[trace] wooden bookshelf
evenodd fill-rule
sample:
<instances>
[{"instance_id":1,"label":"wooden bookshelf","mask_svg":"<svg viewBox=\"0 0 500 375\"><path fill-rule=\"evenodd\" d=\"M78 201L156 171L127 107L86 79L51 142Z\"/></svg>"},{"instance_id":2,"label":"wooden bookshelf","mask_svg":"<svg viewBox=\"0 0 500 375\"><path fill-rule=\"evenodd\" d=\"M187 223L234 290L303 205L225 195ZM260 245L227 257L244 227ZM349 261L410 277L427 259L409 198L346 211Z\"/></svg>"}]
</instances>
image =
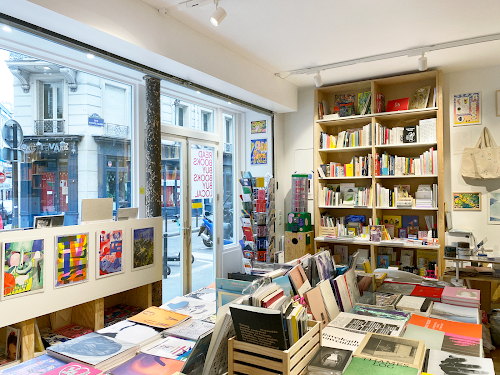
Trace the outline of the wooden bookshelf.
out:
<instances>
[{"instance_id":1,"label":"wooden bookshelf","mask_svg":"<svg viewBox=\"0 0 500 375\"><path fill-rule=\"evenodd\" d=\"M319 178L318 173L314 173L315 209L315 248L328 247L333 251L332 244L345 245L349 247L349 255L362 246L370 249L372 269L376 268L378 247L391 247L400 255L400 249L426 249L436 251L440 278L444 270L444 246L445 240L444 217L444 204L443 105L441 71L428 71L419 73L349 83L319 88L315 90L314 131L314 171L317 172L319 166L333 161L343 163L353 156L361 156L372 155L372 176L338 177ZM338 217L354 214L365 215L367 222L370 217L374 220L385 215L399 216L407 215L418 216L420 229L425 230L424 215L432 215L437 223L439 245L428 246L424 245L403 245L396 243L382 242L378 243L365 240L356 240L348 241L321 236L321 216L324 212ZM374 207L354 207L349 211L343 206L336 207L319 205L319 184L356 182L356 186L375 188L376 183L391 189L398 184L409 185L413 197L419 184L438 184L438 208L412 208ZM427 175L375 176L374 155L386 152L392 155L413 157L431 148L437 149L438 174ZM436 142L377 145L374 138L377 123L389 128L417 125L421 119L436 118ZM355 109L358 114L357 93L371 91L371 112L364 115L357 115L335 119L319 119L317 104L325 99L333 110L336 95L355 94ZM360 128L371 123L372 137L372 146L320 149L320 136L322 132L333 135L348 129ZM425 86L431 87L427 108L390 112L376 113L376 98L379 93L385 95L385 102L402 98L411 97L414 91ZM433 106L434 87L436 90L435 106ZM414 258L414 265L418 264L418 259Z\"/></svg>"}]
</instances>

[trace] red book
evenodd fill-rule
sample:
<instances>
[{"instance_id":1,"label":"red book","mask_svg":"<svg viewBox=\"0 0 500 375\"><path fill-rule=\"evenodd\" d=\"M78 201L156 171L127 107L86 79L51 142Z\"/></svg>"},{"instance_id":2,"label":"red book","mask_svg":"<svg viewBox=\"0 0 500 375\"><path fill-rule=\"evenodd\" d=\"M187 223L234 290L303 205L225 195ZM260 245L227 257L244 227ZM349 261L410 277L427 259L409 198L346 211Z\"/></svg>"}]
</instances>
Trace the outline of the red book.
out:
<instances>
[{"instance_id":1,"label":"red book","mask_svg":"<svg viewBox=\"0 0 500 375\"><path fill-rule=\"evenodd\" d=\"M409 103L409 99L408 97L406 98L399 99L388 101L387 106L387 112L393 111L397 111L408 110Z\"/></svg>"},{"instance_id":2,"label":"red book","mask_svg":"<svg viewBox=\"0 0 500 375\"><path fill-rule=\"evenodd\" d=\"M274 292L270 295L264 298L261 303L262 307L267 308L284 295L284 291L282 289Z\"/></svg>"},{"instance_id":3,"label":"red book","mask_svg":"<svg viewBox=\"0 0 500 375\"><path fill-rule=\"evenodd\" d=\"M266 212L266 200L264 199L257 199L256 204L256 212L263 213L261 212Z\"/></svg>"},{"instance_id":4,"label":"red book","mask_svg":"<svg viewBox=\"0 0 500 375\"><path fill-rule=\"evenodd\" d=\"M440 302L441 300L441 296L443 292L443 288L420 286L420 285L415 287L415 288L411 294L411 296L416 296L420 297L429 298L433 300L433 301Z\"/></svg>"},{"instance_id":5,"label":"red book","mask_svg":"<svg viewBox=\"0 0 500 375\"><path fill-rule=\"evenodd\" d=\"M245 234L246 241L253 241L254 239L253 235L253 231L251 227L248 227L246 226L242 228L243 230L244 236Z\"/></svg>"}]
</instances>

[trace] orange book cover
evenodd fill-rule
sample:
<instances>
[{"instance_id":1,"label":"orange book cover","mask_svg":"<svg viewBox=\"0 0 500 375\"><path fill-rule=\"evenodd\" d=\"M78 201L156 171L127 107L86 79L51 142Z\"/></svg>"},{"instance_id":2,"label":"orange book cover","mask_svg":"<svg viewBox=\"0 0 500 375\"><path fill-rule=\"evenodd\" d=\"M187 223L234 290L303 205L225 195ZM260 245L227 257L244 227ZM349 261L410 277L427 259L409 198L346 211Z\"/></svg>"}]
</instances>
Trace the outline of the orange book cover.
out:
<instances>
[{"instance_id":1,"label":"orange book cover","mask_svg":"<svg viewBox=\"0 0 500 375\"><path fill-rule=\"evenodd\" d=\"M452 334L482 339L482 326L479 324L466 323L460 322L456 322L444 320L425 317L415 314L414 313L408 323L427 328Z\"/></svg>"},{"instance_id":2,"label":"orange book cover","mask_svg":"<svg viewBox=\"0 0 500 375\"><path fill-rule=\"evenodd\" d=\"M187 315L181 314L168 310L153 306L148 308L140 313L128 319L130 321L131 321L151 326L165 329L173 326L185 320L190 317Z\"/></svg>"}]
</instances>

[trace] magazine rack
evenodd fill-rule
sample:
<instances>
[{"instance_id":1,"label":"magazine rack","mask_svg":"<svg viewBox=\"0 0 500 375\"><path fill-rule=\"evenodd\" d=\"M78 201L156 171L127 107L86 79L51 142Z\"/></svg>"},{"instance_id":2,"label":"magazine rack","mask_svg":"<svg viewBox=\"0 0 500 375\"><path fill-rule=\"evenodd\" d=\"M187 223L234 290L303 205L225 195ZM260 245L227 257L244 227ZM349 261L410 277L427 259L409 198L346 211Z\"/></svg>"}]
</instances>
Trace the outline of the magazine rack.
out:
<instances>
[{"instance_id":1,"label":"magazine rack","mask_svg":"<svg viewBox=\"0 0 500 375\"><path fill-rule=\"evenodd\" d=\"M228 375L234 375L235 373L253 375L267 375L271 374L296 375L301 375L307 372L307 365L319 349L321 345L321 323L316 321L308 321L309 331L293 345L290 349L282 351L239 341L234 337L229 339L228 362Z\"/></svg>"}]
</instances>

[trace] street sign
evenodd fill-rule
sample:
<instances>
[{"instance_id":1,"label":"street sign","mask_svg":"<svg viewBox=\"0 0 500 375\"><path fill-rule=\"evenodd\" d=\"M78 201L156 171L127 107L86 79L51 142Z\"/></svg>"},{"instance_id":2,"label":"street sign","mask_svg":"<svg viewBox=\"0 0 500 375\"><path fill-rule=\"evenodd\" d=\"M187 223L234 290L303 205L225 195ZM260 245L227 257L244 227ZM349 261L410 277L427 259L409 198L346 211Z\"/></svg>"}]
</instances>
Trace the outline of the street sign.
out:
<instances>
[{"instance_id":1,"label":"street sign","mask_svg":"<svg viewBox=\"0 0 500 375\"><path fill-rule=\"evenodd\" d=\"M1 172L0 173L0 184L2 184L6 181L6 177L5 173Z\"/></svg>"},{"instance_id":2,"label":"street sign","mask_svg":"<svg viewBox=\"0 0 500 375\"><path fill-rule=\"evenodd\" d=\"M18 149L20 148L23 142L23 133L22 129L20 125L16 120L11 119L5 122L4 126L2 130L2 136L5 142L9 148Z\"/></svg>"}]
</instances>

